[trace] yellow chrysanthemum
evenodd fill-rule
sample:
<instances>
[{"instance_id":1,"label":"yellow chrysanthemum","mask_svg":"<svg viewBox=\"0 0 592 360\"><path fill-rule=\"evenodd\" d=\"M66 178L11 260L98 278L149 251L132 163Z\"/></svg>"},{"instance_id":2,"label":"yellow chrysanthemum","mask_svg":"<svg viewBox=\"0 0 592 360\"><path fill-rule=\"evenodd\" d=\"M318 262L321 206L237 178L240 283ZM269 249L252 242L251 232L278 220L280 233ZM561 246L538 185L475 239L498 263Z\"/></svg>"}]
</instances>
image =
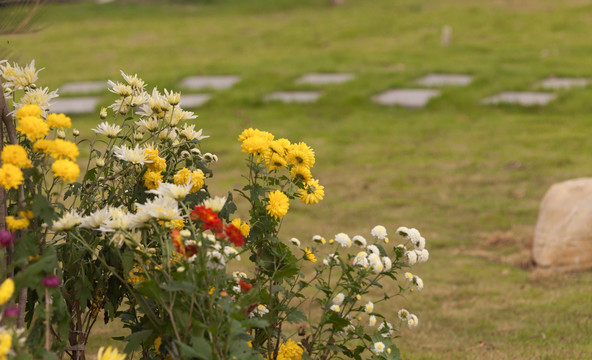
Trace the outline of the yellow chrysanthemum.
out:
<instances>
[{"instance_id":1,"label":"yellow chrysanthemum","mask_svg":"<svg viewBox=\"0 0 592 360\"><path fill-rule=\"evenodd\" d=\"M186 168L183 168L180 170L173 176L174 184L179 185L183 185L187 184L191 175L191 171Z\"/></svg>"},{"instance_id":2,"label":"yellow chrysanthemum","mask_svg":"<svg viewBox=\"0 0 592 360\"><path fill-rule=\"evenodd\" d=\"M151 190L157 189L159 185L160 182L162 182L162 175L160 172L156 172L148 170L149 171L146 171L143 177L145 187Z\"/></svg>"},{"instance_id":3,"label":"yellow chrysanthemum","mask_svg":"<svg viewBox=\"0 0 592 360\"><path fill-rule=\"evenodd\" d=\"M324 195L324 186L319 185L318 180L311 179L310 181L306 183L305 187L303 189L299 189L300 197L303 202L308 205L312 204L316 204L323 199Z\"/></svg>"},{"instance_id":4,"label":"yellow chrysanthemum","mask_svg":"<svg viewBox=\"0 0 592 360\"><path fill-rule=\"evenodd\" d=\"M0 167L0 184L4 189L8 190L12 188L16 189L23 183L24 179L22 171L16 166L8 163Z\"/></svg>"},{"instance_id":5,"label":"yellow chrysanthemum","mask_svg":"<svg viewBox=\"0 0 592 360\"><path fill-rule=\"evenodd\" d=\"M3 164L11 164L16 166L20 168L28 168L32 167L32 164L29 158L28 158L26 150L20 145L5 145L0 156Z\"/></svg>"},{"instance_id":6,"label":"yellow chrysanthemum","mask_svg":"<svg viewBox=\"0 0 592 360\"><path fill-rule=\"evenodd\" d=\"M291 177L296 181L300 181L306 183L312 179L312 175L310 170L311 169L306 166L303 165L293 166L290 172Z\"/></svg>"},{"instance_id":7,"label":"yellow chrysanthemum","mask_svg":"<svg viewBox=\"0 0 592 360\"><path fill-rule=\"evenodd\" d=\"M236 218L232 220L231 223L233 225L240 230L243 236L243 237L247 237L249 235L250 231L250 227L247 223L241 222L243 221L239 218Z\"/></svg>"},{"instance_id":8,"label":"yellow chrysanthemum","mask_svg":"<svg viewBox=\"0 0 592 360\"><path fill-rule=\"evenodd\" d=\"M53 140L42 139L38 139L33 145L33 150L37 152L49 153L50 149L53 145Z\"/></svg>"},{"instance_id":9,"label":"yellow chrysanthemum","mask_svg":"<svg viewBox=\"0 0 592 360\"><path fill-rule=\"evenodd\" d=\"M315 160L315 155L313 149L309 147L304 143L303 142L296 144L292 144L289 149L286 157L288 162L293 165L303 165L309 168L313 167Z\"/></svg>"},{"instance_id":10,"label":"yellow chrysanthemum","mask_svg":"<svg viewBox=\"0 0 592 360\"><path fill-rule=\"evenodd\" d=\"M257 129L247 128L249 129L245 129L239 136L238 139L239 142L243 142L247 139L254 136L260 136L265 138L271 141L274 139L274 135L268 132L259 130Z\"/></svg>"},{"instance_id":11,"label":"yellow chrysanthemum","mask_svg":"<svg viewBox=\"0 0 592 360\"><path fill-rule=\"evenodd\" d=\"M32 211L30 210L26 211L19 211L18 214L20 217L25 218L30 220L34 218L34 215Z\"/></svg>"},{"instance_id":12,"label":"yellow chrysanthemum","mask_svg":"<svg viewBox=\"0 0 592 360\"><path fill-rule=\"evenodd\" d=\"M41 108L38 105L34 104L26 104L28 105L23 105L16 113L16 118L19 119L26 117L39 117L41 116L43 112Z\"/></svg>"},{"instance_id":13,"label":"yellow chrysanthemum","mask_svg":"<svg viewBox=\"0 0 592 360\"><path fill-rule=\"evenodd\" d=\"M6 222L8 230L12 232L22 229L23 229L29 226L29 219L25 218L16 218L13 216L7 216L6 218Z\"/></svg>"},{"instance_id":14,"label":"yellow chrysanthemum","mask_svg":"<svg viewBox=\"0 0 592 360\"><path fill-rule=\"evenodd\" d=\"M80 171L79 166L75 163L69 160L61 159L57 159L52 165L51 169L54 173L55 176L60 177L64 179L69 181L74 182L79 175Z\"/></svg>"},{"instance_id":15,"label":"yellow chrysanthemum","mask_svg":"<svg viewBox=\"0 0 592 360\"><path fill-rule=\"evenodd\" d=\"M271 141L267 138L263 136L253 136L248 138L242 143L241 148L242 152L251 154L260 155L264 154L267 150Z\"/></svg>"},{"instance_id":16,"label":"yellow chrysanthemum","mask_svg":"<svg viewBox=\"0 0 592 360\"><path fill-rule=\"evenodd\" d=\"M174 219L176 220L171 220L171 225L176 229L181 230L185 227L185 223L183 219Z\"/></svg>"},{"instance_id":17,"label":"yellow chrysanthemum","mask_svg":"<svg viewBox=\"0 0 592 360\"><path fill-rule=\"evenodd\" d=\"M191 189L190 188L190 193L193 193L198 191L203 187L204 183L205 175L202 170L198 169L191 172L191 184L193 185Z\"/></svg>"},{"instance_id":18,"label":"yellow chrysanthemum","mask_svg":"<svg viewBox=\"0 0 592 360\"><path fill-rule=\"evenodd\" d=\"M278 353L277 360L301 360L303 353L303 348L290 339L288 339L285 343L280 345Z\"/></svg>"},{"instance_id":19,"label":"yellow chrysanthemum","mask_svg":"<svg viewBox=\"0 0 592 360\"><path fill-rule=\"evenodd\" d=\"M278 170L286 166L287 164L286 158L277 153L268 151L266 154L265 158L265 162L267 167L269 171Z\"/></svg>"},{"instance_id":20,"label":"yellow chrysanthemum","mask_svg":"<svg viewBox=\"0 0 592 360\"><path fill-rule=\"evenodd\" d=\"M154 344L155 352L160 355L161 354L160 349L161 343L162 345L162 340L160 336L154 340Z\"/></svg>"},{"instance_id":21,"label":"yellow chrysanthemum","mask_svg":"<svg viewBox=\"0 0 592 360\"><path fill-rule=\"evenodd\" d=\"M144 152L147 161L146 166L152 171L157 172L161 172L165 170L166 168L166 160L158 156L159 152L157 149L154 149L148 148L144 150Z\"/></svg>"},{"instance_id":22,"label":"yellow chrysanthemum","mask_svg":"<svg viewBox=\"0 0 592 360\"><path fill-rule=\"evenodd\" d=\"M54 113L47 115L47 123L50 127L55 128L70 128L71 126L71 119L64 114L62 113L58 114Z\"/></svg>"},{"instance_id":23,"label":"yellow chrysanthemum","mask_svg":"<svg viewBox=\"0 0 592 360\"><path fill-rule=\"evenodd\" d=\"M9 278L7 278L0 286L0 306L4 304L9 301L13 294L15 289L15 287L13 279Z\"/></svg>"},{"instance_id":24,"label":"yellow chrysanthemum","mask_svg":"<svg viewBox=\"0 0 592 360\"><path fill-rule=\"evenodd\" d=\"M289 209L289 200L287 196L282 192L279 189L269 194L269 202L266 209L267 209L269 215L273 216L277 219L279 219L286 215Z\"/></svg>"},{"instance_id":25,"label":"yellow chrysanthemum","mask_svg":"<svg viewBox=\"0 0 592 360\"><path fill-rule=\"evenodd\" d=\"M12 343L12 335L7 331L3 331L0 335L0 359L5 360L7 355L11 349Z\"/></svg>"},{"instance_id":26,"label":"yellow chrysanthemum","mask_svg":"<svg viewBox=\"0 0 592 360\"><path fill-rule=\"evenodd\" d=\"M124 360L126 356L125 354L119 354L117 349L110 346L105 349L106 348L102 347L98 350L97 360Z\"/></svg>"},{"instance_id":27,"label":"yellow chrysanthemum","mask_svg":"<svg viewBox=\"0 0 592 360\"><path fill-rule=\"evenodd\" d=\"M47 144L47 151L51 157L55 159L59 159L63 157L67 158L73 161L76 161L76 159L79 155L79 150L76 144L72 142L60 139L56 139ZM38 140L35 145L41 141L42 140Z\"/></svg>"},{"instance_id":28,"label":"yellow chrysanthemum","mask_svg":"<svg viewBox=\"0 0 592 360\"><path fill-rule=\"evenodd\" d=\"M316 262L317 260L315 256L312 252L312 251L307 248L304 249L305 255L306 260L313 262Z\"/></svg>"},{"instance_id":29,"label":"yellow chrysanthemum","mask_svg":"<svg viewBox=\"0 0 592 360\"><path fill-rule=\"evenodd\" d=\"M16 130L25 135L32 141L35 141L36 139L45 137L49 131L49 127L46 122L42 119L38 117L27 116L20 119L16 128Z\"/></svg>"}]
</instances>

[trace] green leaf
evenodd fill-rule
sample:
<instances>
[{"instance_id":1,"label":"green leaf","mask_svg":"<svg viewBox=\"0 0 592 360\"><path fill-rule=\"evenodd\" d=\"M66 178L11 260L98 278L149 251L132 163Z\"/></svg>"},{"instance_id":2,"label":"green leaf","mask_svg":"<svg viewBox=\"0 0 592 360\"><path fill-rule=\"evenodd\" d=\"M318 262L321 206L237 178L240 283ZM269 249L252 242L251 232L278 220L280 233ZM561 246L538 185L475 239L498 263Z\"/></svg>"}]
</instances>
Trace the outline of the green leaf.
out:
<instances>
[{"instance_id":1,"label":"green leaf","mask_svg":"<svg viewBox=\"0 0 592 360\"><path fill-rule=\"evenodd\" d=\"M128 342L124 350L125 353L130 353L134 351L139 348L144 341L152 334L152 330L142 330L138 331L135 331L125 338Z\"/></svg>"},{"instance_id":2,"label":"green leaf","mask_svg":"<svg viewBox=\"0 0 592 360\"><path fill-rule=\"evenodd\" d=\"M173 280L167 284L160 285L160 288L166 291L174 292L177 291L181 291L190 294L194 292L195 291L195 287L191 282L185 281L177 281Z\"/></svg>"},{"instance_id":3,"label":"green leaf","mask_svg":"<svg viewBox=\"0 0 592 360\"><path fill-rule=\"evenodd\" d=\"M38 194L33 197L32 204L32 210L34 215L39 218L50 227L52 226L53 220L57 218L52 205L47 198Z\"/></svg>"},{"instance_id":4,"label":"green leaf","mask_svg":"<svg viewBox=\"0 0 592 360\"><path fill-rule=\"evenodd\" d=\"M179 347L183 355L188 358L197 358L205 360L212 360L212 356L210 344L206 340L202 338L192 337L192 347L184 343L176 341L175 342Z\"/></svg>"},{"instance_id":5,"label":"green leaf","mask_svg":"<svg viewBox=\"0 0 592 360\"><path fill-rule=\"evenodd\" d=\"M327 321L334 326L336 331L340 331L344 328L350 324L350 321L340 316L335 312L334 311L330 311L328 315Z\"/></svg>"},{"instance_id":6,"label":"green leaf","mask_svg":"<svg viewBox=\"0 0 592 360\"><path fill-rule=\"evenodd\" d=\"M57 259L55 249L54 247L48 247L37 261L31 263L21 272L16 275L14 280L15 282L15 292L19 292L22 288L29 287L33 287L36 285L41 285L41 278L47 274L52 273L57 266Z\"/></svg>"}]
</instances>

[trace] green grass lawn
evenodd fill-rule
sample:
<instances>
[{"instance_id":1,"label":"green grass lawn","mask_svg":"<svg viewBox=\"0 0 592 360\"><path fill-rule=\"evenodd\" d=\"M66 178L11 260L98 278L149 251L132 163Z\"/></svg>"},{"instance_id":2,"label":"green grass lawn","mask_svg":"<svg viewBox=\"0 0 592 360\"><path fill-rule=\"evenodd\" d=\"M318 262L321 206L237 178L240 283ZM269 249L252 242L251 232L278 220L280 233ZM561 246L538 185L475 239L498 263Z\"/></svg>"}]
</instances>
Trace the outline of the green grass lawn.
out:
<instances>
[{"instance_id":1,"label":"green grass lawn","mask_svg":"<svg viewBox=\"0 0 592 360\"><path fill-rule=\"evenodd\" d=\"M285 239L295 236L304 241L316 233L329 237L339 232L367 235L374 225L417 227L427 239L432 259L413 270L425 280L425 290L400 300L400 304L419 316L420 326L414 330L404 329L398 343L405 359L582 359L592 357L592 272L543 276L527 264L539 202L552 183L591 174L590 109L592 87L559 92L558 98L546 107L479 106L479 100L503 90L531 90L536 82L550 75L592 77L592 3L583 0L489 1L446 0L427 2L412 0L347 1L344 7L329 7L326 0L221 0L202 3L136 4L132 3L47 5L42 11L37 32L0 37L0 46L22 63L35 59L42 70L39 83L55 88L68 81L120 79L119 70L140 75L149 85L176 89L184 76L204 74L239 74L243 78L233 89L215 92L211 101L197 111L197 123L212 137L204 141L203 148L220 156L210 188L219 196L242 183L243 159L236 137L246 127L257 127L294 141L305 141L315 149L318 158L312 173L325 185L326 199L313 208L295 204L282 229ZM469 73L476 78L467 88L448 87L423 110L380 107L369 98L391 87L410 87L415 79L430 72ZM357 78L345 84L322 87L325 93L318 103L307 105L266 104L260 99L274 90L314 88L294 85L294 79L307 72L353 72ZM76 116L74 124L86 133L98 122L98 116ZM452 44L446 48L440 45L441 28L447 24L453 29ZM97 329L97 345L108 341L109 331ZM115 98L104 95L104 106Z\"/></svg>"}]
</instances>

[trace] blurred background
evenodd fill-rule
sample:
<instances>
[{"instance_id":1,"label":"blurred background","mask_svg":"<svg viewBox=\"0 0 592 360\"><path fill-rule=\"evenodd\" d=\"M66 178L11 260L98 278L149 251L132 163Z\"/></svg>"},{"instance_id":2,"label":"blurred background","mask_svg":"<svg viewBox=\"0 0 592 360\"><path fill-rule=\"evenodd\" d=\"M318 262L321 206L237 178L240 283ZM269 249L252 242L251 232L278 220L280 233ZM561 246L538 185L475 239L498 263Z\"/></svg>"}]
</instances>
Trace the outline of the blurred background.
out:
<instances>
[{"instance_id":1,"label":"blurred background","mask_svg":"<svg viewBox=\"0 0 592 360\"><path fill-rule=\"evenodd\" d=\"M398 226L417 227L426 239L431 261L412 270L424 279L425 289L391 305L394 317L401 306L418 315L420 326L412 330L403 327L397 343L406 359L592 359L592 272L543 272L533 260L531 251L539 204L547 189L556 182L590 175L592 89L585 81L576 86L545 89L542 81L557 78L589 79L592 75L592 0L494 0L483 2L464 0L285 0L86 1L0 0L0 57L24 65L34 61L40 71L38 86L63 89L72 82L100 82L105 88L60 94L60 98L94 97L97 103L90 113L70 113L74 126L87 136L99 120L98 110L114 101L117 96L106 91L106 80L122 80L120 73L137 74L151 87L173 89L184 94L207 95L205 104L188 106L199 116L194 122L210 137L202 142L202 149L220 157L208 184L213 195L223 196L232 188L240 187L246 167L236 138L244 128L253 127L312 146L316 153L315 175L325 187L326 198L318 205L293 204L281 230L286 240L295 236L306 244L315 233L329 238L340 232L368 236L373 225L385 225L396 243L394 231ZM436 90L426 105L380 105L381 94L392 89ZM524 106L515 103L483 104L483 100L505 91L548 93L552 101ZM188 77L233 75L238 80L228 88L193 88L185 82ZM315 102L295 103L269 100L269 94L279 91L313 92L320 96ZM324 84L298 80L309 73L349 74L347 81ZM420 80L428 74L458 74L471 80L461 84L426 83ZM98 347L123 330L114 325L97 328L90 347ZM238 209L244 217L248 209Z\"/></svg>"}]
</instances>

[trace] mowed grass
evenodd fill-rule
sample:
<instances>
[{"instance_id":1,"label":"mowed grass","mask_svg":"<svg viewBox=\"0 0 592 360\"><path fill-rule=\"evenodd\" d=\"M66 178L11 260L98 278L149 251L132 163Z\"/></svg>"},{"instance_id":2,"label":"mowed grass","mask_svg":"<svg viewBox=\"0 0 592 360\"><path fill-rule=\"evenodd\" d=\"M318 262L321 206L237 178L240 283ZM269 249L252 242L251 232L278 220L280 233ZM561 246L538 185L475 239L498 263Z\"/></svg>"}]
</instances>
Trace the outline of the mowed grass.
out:
<instances>
[{"instance_id":1,"label":"mowed grass","mask_svg":"<svg viewBox=\"0 0 592 360\"><path fill-rule=\"evenodd\" d=\"M21 63L35 59L38 67L45 67L38 83L55 88L68 81L120 79L119 70L139 74L151 85L174 90L185 76L204 74L239 74L243 80L230 90L216 91L211 101L197 111L197 122L211 138L203 141L203 150L218 154L220 160L208 185L217 196L243 184L244 162L236 136L246 127L257 127L294 141L304 141L316 149L317 161L312 173L325 185L326 197L318 206L307 207L294 202L282 228L284 238L299 237L305 244L314 233L330 237L339 232L368 236L375 224L385 224L393 234L397 226L417 227L427 239L431 257L429 262L411 269L425 280L425 289L384 307L394 322L397 310L402 306L419 315L420 326L412 331L403 326L398 344L407 359L583 359L592 357L592 273L543 275L529 265L529 250L539 202L552 183L591 174L590 103L592 88L563 91L547 107L481 106L479 100L503 90L532 90L535 83L550 75L591 77L592 5L587 1L488 1L444 0L430 3L413 0L347 1L344 7L330 7L325 0L221 1L193 4L67 4L46 6L39 21L40 32L2 37L2 47ZM415 79L431 72L469 73L476 77L468 87L448 87L423 110L381 107L371 102L371 96L393 87L411 87ZM264 103L261 97L274 90L315 88L295 85L294 80L306 72L353 72L357 78L345 84L323 87L324 95L317 104L291 105ZM75 124L86 133L99 121L98 116L75 116ZM441 28L447 24L453 29L452 44L446 48L440 45ZM96 345L109 342L109 331L98 329ZM104 95L104 106L116 98Z\"/></svg>"}]
</instances>

